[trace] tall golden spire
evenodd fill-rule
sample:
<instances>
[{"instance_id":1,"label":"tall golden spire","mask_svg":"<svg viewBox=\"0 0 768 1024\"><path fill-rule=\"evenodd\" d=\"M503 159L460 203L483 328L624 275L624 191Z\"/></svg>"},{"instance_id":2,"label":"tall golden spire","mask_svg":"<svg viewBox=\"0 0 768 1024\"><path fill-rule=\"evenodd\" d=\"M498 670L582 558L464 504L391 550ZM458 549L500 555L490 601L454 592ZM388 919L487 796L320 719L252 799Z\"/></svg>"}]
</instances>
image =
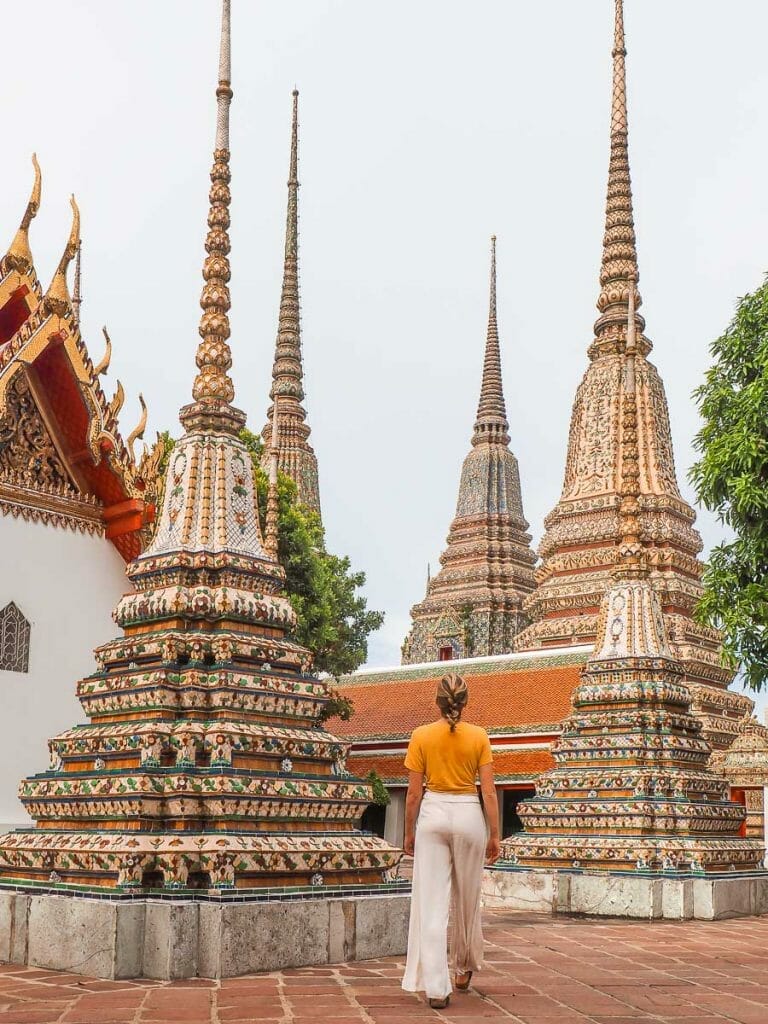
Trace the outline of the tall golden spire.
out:
<instances>
[{"instance_id":1,"label":"tall golden spire","mask_svg":"<svg viewBox=\"0 0 768 1024\"><path fill-rule=\"evenodd\" d=\"M267 421L261 433L265 446L264 467L268 468L272 446L274 403L280 400L279 466L297 485L298 498L302 503L320 514L320 503L317 460L309 441L311 430L306 421L306 411L302 405L304 398L298 267L298 91L294 90L292 96L292 116L283 276L270 396L272 403L267 412Z\"/></svg>"},{"instance_id":2,"label":"tall golden spire","mask_svg":"<svg viewBox=\"0 0 768 1024\"><path fill-rule=\"evenodd\" d=\"M503 389L497 316L497 308L496 235L491 237L491 257L490 280L489 311L482 383L477 415L472 442L474 445L490 441L496 441L503 444L509 444L508 426Z\"/></svg>"},{"instance_id":3,"label":"tall golden spire","mask_svg":"<svg viewBox=\"0 0 768 1024\"><path fill-rule=\"evenodd\" d=\"M203 265L204 285L200 301L203 311L199 328L200 340L195 361L199 370L193 386L194 403L181 410L181 422L187 430L202 430L217 429L236 434L246 420L244 414L230 405L234 397L234 387L228 372L232 364L229 344L230 328L228 313L231 305L228 284L231 275L229 262L230 242L228 231L230 223L229 110L232 97L231 80L231 57L230 0L222 0L222 14L215 145L209 199L208 231L205 247L208 254Z\"/></svg>"},{"instance_id":4,"label":"tall golden spire","mask_svg":"<svg viewBox=\"0 0 768 1024\"><path fill-rule=\"evenodd\" d=\"M39 210L41 198L41 172L35 153L32 158L35 175L32 191L20 225L7 253L2 261L2 269L4 273L13 268L22 274L32 267L32 255L29 242L29 226Z\"/></svg>"},{"instance_id":5,"label":"tall golden spire","mask_svg":"<svg viewBox=\"0 0 768 1024\"><path fill-rule=\"evenodd\" d=\"M69 238L50 285L44 299L44 306L48 313L60 316L64 316L72 303L66 279L68 267L76 255L80 241L80 215L78 206L73 194L70 200L73 216Z\"/></svg>"},{"instance_id":6,"label":"tall golden spire","mask_svg":"<svg viewBox=\"0 0 768 1024\"><path fill-rule=\"evenodd\" d=\"M610 144L610 158L606 205L605 229L600 277L601 290L597 302L601 315L595 325L596 340L592 355L601 349L603 340L614 344L626 323L628 304L628 280L634 289L635 309L639 308L642 300L636 286L639 281L628 148L628 129L623 0L615 0L615 17ZM640 332L644 327L644 321L638 315L636 319ZM650 350L650 345L644 339L643 350Z\"/></svg>"}]
</instances>

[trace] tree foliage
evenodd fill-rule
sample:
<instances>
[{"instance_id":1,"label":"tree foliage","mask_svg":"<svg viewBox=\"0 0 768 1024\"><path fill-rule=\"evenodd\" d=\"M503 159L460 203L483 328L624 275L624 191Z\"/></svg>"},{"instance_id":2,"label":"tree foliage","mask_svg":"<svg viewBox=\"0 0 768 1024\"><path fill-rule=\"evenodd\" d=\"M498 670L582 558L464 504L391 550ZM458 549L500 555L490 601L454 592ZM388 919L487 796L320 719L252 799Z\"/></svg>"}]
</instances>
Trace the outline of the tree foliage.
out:
<instances>
[{"instance_id":1,"label":"tree foliage","mask_svg":"<svg viewBox=\"0 0 768 1024\"><path fill-rule=\"evenodd\" d=\"M296 640L314 653L316 669L337 676L353 671L366 660L368 638L385 620L382 612L368 610L366 599L360 592L366 581L365 573L352 571L350 559L329 553L326 549L322 523L317 513L298 502L296 486L290 477L280 473L278 477L278 522L279 526L278 557L286 572L286 588L298 620ZM255 470L259 512L263 532L265 525L269 478L260 465L262 446L260 438L244 429L240 435L251 454ZM332 712L340 717L351 714L351 701L350 707Z\"/></svg>"},{"instance_id":2,"label":"tree foliage","mask_svg":"<svg viewBox=\"0 0 768 1024\"><path fill-rule=\"evenodd\" d=\"M371 770L366 778L366 780L372 788L372 802L377 805L385 807L389 805L391 801L390 794L381 778L375 770Z\"/></svg>"},{"instance_id":3,"label":"tree foliage","mask_svg":"<svg viewBox=\"0 0 768 1024\"><path fill-rule=\"evenodd\" d=\"M695 396L704 423L693 444L701 456L689 474L700 502L730 528L734 538L714 548L704 574L705 593L697 611L701 620L719 627L723 633L725 654L734 665L741 662L747 684L755 691L764 687L768 678L768 280L753 293L741 299L729 328L710 346L714 362Z\"/></svg>"}]
</instances>

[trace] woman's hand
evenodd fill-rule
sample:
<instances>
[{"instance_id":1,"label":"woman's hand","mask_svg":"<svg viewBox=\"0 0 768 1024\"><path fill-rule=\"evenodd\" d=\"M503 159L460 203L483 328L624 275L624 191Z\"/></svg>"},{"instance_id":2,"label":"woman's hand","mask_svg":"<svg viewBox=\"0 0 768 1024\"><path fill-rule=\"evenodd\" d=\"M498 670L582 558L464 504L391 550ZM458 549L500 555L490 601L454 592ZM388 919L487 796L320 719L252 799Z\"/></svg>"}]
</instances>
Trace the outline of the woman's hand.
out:
<instances>
[{"instance_id":1,"label":"woman's hand","mask_svg":"<svg viewBox=\"0 0 768 1024\"><path fill-rule=\"evenodd\" d=\"M485 856L485 862L490 865L495 863L500 858L500 841L498 836L488 838Z\"/></svg>"},{"instance_id":2,"label":"woman's hand","mask_svg":"<svg viewBox=\"0 0 768 1024\"><path fill-rule=\"evenodd\" d=\"M403 848L406 855L413 857L414 856L415 840L415 835L412 833L405 835Z\"/></svg>"}]
</instances>

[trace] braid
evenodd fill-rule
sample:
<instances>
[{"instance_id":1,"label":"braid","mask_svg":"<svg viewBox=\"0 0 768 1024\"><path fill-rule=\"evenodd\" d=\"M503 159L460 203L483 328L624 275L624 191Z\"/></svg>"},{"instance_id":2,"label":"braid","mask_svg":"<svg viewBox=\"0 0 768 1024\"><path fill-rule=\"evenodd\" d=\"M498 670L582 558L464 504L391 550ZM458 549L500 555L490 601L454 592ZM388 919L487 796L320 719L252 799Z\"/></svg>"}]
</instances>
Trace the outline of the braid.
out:
<instances>
[{"instance_id":1,"label":"braid","mask_svg":"<svg viewBox=\"0 0 768 1024\"><path fill-rule=\"evenodd\" d=\"M460 719L468 698L468 688L463 678L455 674L448 674L439 682L436 698L436 702L443 716L450 724L450 728L453 733Z\"/></svg>"}]
</instances>

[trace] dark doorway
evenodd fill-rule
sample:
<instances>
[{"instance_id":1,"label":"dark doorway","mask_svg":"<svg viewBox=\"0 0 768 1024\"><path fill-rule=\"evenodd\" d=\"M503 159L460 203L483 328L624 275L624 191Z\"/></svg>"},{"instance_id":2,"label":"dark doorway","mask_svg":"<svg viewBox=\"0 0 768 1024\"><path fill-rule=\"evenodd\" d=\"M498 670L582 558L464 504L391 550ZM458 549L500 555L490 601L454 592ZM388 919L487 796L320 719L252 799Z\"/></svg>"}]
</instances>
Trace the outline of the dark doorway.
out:
<instances>
[{"instance_id":1,"label":"dark doorway","mask_svg":"<svg viewBox=\"0 0 768 1024\"><path fill-rule=\"evenodd\" d=\"M439 661L446 661L453 660L453 649L451 645L447 645L439 648Z\"/></svg>"},{"instance_id":2,"label":"dark doorway","mask_svg":"<svg viewBox=\"0 0 768 1024\"><path fill-rule=\"evenodd\" d=\"M386 812L386 807L378 804L370 804L363 813L360 825L361 830L372 833L382 838L384 838Z\"/></svg>"},{"instance_id":3,"label":"dark doorway","mask_svg":"<svg viewBox=\"0 0 768 1024\"><path fill-rule=\"evenodd\" d=\"M535 795L535 789L508 789L503 791L502 814L501 830L503 839L523 830L523 824L518 813L518 806L521 801L531 798Z\"/></svg>"}]
</instances>

